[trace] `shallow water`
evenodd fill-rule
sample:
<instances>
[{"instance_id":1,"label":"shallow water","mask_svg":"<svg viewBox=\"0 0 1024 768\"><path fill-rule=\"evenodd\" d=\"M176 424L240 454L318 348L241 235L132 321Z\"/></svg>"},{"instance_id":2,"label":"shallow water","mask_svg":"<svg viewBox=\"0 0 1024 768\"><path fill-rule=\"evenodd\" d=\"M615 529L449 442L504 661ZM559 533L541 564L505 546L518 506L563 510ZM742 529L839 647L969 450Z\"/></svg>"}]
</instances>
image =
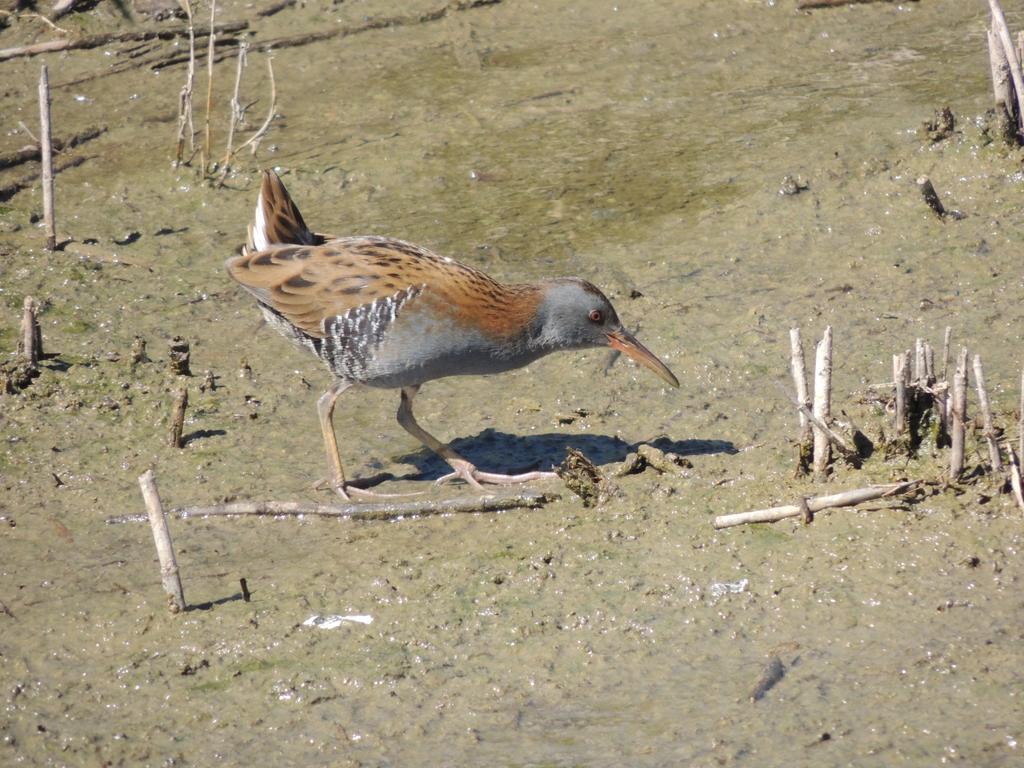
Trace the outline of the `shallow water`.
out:
<instances>
[{"instance_id":1,"label":"shallow water","mask_svg":"<svg viewBox=\"0 0 1024 768\"><path fill-rule=\"evenodd\" d=\"M0 763L35 765L696 765L1017 765L1021 732L1021 513L986 482L923 498L911 507L881 505L820 515L811 527L789 522L714 532L713 515L789 502L823 487L792 478L796 421L786 399L789 327L803 326L806 344L828 324L836 334L836 403L873 434L886 420L862 393L891 377L890 357L923 336L940 348L944 327L982 356L1000 423L1012 423L1020 369L1020 155L987 143L974 119L990 105L983 4L953 0L869 5L797 14L793 2L504 3L275 53L279 116L255 160L244 154L226 189L210 189L170 163L182 67L118 74L60 88L119 60L102 49L48 57L58 135L103 123L109 132L79 151L96 157L57 177L64 252L46 255L28 216L40 207L38 188L19 193L0 209L0 343L12 349L23 295L43 300L44 372L24 393L0 398L0 602ZM278 166L310 225L329 232L387 234L422 243L508 280L576 273L605 288L626 323L684 382L672 392L647 372L598 352L557 355L510 375L431 382L416 401L419 421L484 468L556 464L575 445L608 471L641 441L686 454L694 466L676 477L647 472L614 481L620 492L594 509L569 494L540 510L377 523L245 519L172 522L189 603L201 607L175 618L165 612L148 530L103 520L141 510L136 476L153 465L168 506L244 498L330 499L309 487L324 471L314 403L329 377L258 322L254 306L227 279L221 265L243 239L262 165ZM444 469L395 424L396 393L368 391L342 397L335 419L349 475L396 474L383 490L421 490ZM433 9L431 3L350 2L289 9L253 23L255 40ZM27 142L16 121L34 125L38 59L2 63L3 154ZM187 447L164 447L172 378L164 364L167 340L179 334L193 344ZM886 464L878 454L862 471L837 468L829 490L940 472L932 457ZM252 52L244 88L255 128L267 106L263 54ZM924 173L965 220L941 222L923 204L914 181ZM218 64L214 145L222 148L233 60ZM958 134L932 145L920 126L945 104L958 115ZM326 630L301 625L313 614L371 615L374 623ZM750 694L773 655L786 674L755 703ZM95 32L114 22L102 7L67 23ZM154 362L130 369L133 336L145 337ZM40 34L22 25L0 34L3 48ZM778 194L787 173L809 184L799 196ZM243 4L226 4L220 19L254 18ZM216 390L198 391L204 370L217 374ZM246 577L254 601L240 600L238 578ZM237 375L244 357L254 378Z\"/></svg>"}]
</instances>

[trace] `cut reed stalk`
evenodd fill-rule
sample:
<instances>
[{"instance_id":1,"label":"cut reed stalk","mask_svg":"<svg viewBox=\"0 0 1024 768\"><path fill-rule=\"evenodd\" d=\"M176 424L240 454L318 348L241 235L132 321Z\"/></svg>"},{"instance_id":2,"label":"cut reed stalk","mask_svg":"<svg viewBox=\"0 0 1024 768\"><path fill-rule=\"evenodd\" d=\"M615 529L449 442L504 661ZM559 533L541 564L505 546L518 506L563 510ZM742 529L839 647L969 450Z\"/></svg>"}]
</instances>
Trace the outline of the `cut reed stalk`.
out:
<instances>
[{"instance_id":1,"label":"cut reed stalk","mask_svg":"<svg viewBox=\"0 0 1024 768\"><path fill-rule=\"evenodd\" d=\"M37 317L37 304L31 296L24 298L18 351L28 362L32 367L36 367L43 354L40 328Z\"/></svg>"},{"instance_id":2,"label":"cut reed stalk","mask_svg":"<svg viewBox=\"0 0 1024 768\"><path fill-rule=\"evenodd\" d=\"M51 100L47 64L42 64L39 84L40 140L43 206L46 235L46 249L50 251L56 250L55 193L52 145Z\"/></svg>"},{"instance_id":3,"label":"cut reed stalk","mask_svg":"<svg viewBox=\"0 0 1024 768\"><path fill-rule=\"evenodd\" d=\"M158 491L153 470L148 470L138 479L145 504L159 561L162 584L168 599L168 607L173 614L185 611L186 607L179 571L165 514Z\"/></svg>"},{"instance_id":4,"label":"cut reed stalk","mask_svg":"<svg viewBox=\"0 0 1024 768\"><path fill-rule=\"evenodd\" d=\"M818 422L828 426L831 416L832 350L832 327L828 326L816 348L815 379L813 413ZM814 442L813 465L815 474L820 478L825 475L831 457L829 437L823 429L815 426L813 430L814 434Z\"/></svg>"},{"instance_id":5,"label":"cut reed stalk","mask_svg":"<svg viewBox=\"0 0 1024 768\"><path fill-rule=\"evenodd\" d=\"M981 356L976 354L973 359L973 367L975 378L975 386L977 391L983 419L983 433L988 444L992 469L996 473L1001 473L1003 469L1001 457L985 382Z\"/></svg>"}]
</instances>

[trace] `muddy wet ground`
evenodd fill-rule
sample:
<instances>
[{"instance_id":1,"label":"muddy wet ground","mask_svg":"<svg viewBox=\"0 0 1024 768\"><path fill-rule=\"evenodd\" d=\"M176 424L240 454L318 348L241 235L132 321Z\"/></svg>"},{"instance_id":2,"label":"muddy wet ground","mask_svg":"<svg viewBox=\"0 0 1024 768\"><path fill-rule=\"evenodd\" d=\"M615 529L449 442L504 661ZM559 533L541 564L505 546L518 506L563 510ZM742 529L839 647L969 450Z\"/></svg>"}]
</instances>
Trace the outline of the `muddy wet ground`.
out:
<instances>
[{"instance_id":1,"label":"muddy wet ground","mask_svg":"<svg viewBox=\"0 0 1024 768\"><path fill-rule=\"evenodd\" d=\"M923 336L940 348L944 328L982 357L1000 424L1014 425L1021 360L1022 155L990 140L976 119L990 106L984 3L947 0L867 5L797 14L794 2L504 2L434 17L439 2L347 2L293 6L265 19L244 3L222 5L219 20L250 20L251 41L360 25L370 18L421 20L275 52L278 114L255 159L244 153L222 189L171 166L182 66L108 74L125 45L47 55L58 137L101 124L108 132L72 153L90 159L58 176L61 253L43 252L38 184L0 206L0 348L13 350L23 296L39 298L46 359L32 386L0 401L0 764L23 765L571 766L576 765L1020 765L1022 746L1022 513L985 478L916 500L820 515L810 527L791 522L715 532L712 517L890 479L938 477L946 454L885 463L880 452L860 471L838 467L827 485L792 479L796 418L788 400L788 328L835 329L836 403L874 435L887 418L861 395L891 377L891 356ZM324 471L314 404L328 374L259 323L256 309L221 268L243 238L263 166L277 167L314 228L346 234L387 234L426 244L507 280L576 273L605 288L623 318L684 382L672 392L646 371L596 352L556 355L510 375L431 382L416 401L419 420L483 467L503 470L556 463L574 446L607 471L643 441L687 456L690 470L625 476L605 503L588 508L556 482L537 486L563 496L540 510L377 523L248 519L171 521L188 600L195 608L176 618L165 611L149 529L104 520L142 510L136 477L152 466L169 507L234 498L332 500L309 487ZM445 469L395 424L396 392L358 392L340 399L335 422L350 475L395 474L381 490L422 490ZM0 62L1 155L29 142L18 121L34 127L39 58ZM167 342L180 334L193 346L185 449L164 445L175 377L166 369ZM243 87L250 135L267 110L266 55L253 49ZM234 59L216 67L213 145L223 152ZM103 5L60 22L77 34L129 27ZM914 180L925 173L963 221L940 221L924 206ZM27 18L0 32L0 48L51 38L53 31ZM934 144L920 126L945 104L958 116L957 133ZM302 625L313 614L372 616L331 630ZM750 697L774 657L786 673L755 702ZM152 362L131 366L133 337L145 338ZM787 174L808 184L800 195L779 194ZM1006 2L1011 28L1024 28L1024 10ZM970 441L969 467L984 466L983 447ZM4 172L4 184L35 168ZM217 388L199 391L207 369Z\"/></svg>"}]
</instances>

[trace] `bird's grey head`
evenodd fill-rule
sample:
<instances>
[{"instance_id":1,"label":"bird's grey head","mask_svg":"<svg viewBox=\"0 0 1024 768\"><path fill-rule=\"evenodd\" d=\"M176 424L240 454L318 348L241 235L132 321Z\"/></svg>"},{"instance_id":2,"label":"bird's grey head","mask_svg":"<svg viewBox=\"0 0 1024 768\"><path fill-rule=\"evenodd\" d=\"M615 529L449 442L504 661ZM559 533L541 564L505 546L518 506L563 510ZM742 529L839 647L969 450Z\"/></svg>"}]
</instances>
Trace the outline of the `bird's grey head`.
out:
<instances>
[{"instance_id":1,"label":"bird's grey head","mask_svg":"<svg viewBox=\"0 0 1024 768\"><path fill-rule=\"evenodd\" d=\"M621 328L621 324L611 303L598 288L586 281L578 278L559 278L545 282L545 290L538 313L541 324L539 331L541 343L552 348L571 349L607 346L609 333Z\"/></svg>"},{"instance_id":2,"label":"bird's grey head","mask_svg":"<svg viewBox=\"0 0 1024 768\"><path fill-rule=\"evenodd\" d=\"M612 304L599 289L581 278L559 278L544 283L544 293L537 314L539 325L535 342L549 350L597 347L611 347L622 352L653 371L672 386L678 386L678 380L664 364L629 333L622 325Z\"/></svg>"}]
</instances>

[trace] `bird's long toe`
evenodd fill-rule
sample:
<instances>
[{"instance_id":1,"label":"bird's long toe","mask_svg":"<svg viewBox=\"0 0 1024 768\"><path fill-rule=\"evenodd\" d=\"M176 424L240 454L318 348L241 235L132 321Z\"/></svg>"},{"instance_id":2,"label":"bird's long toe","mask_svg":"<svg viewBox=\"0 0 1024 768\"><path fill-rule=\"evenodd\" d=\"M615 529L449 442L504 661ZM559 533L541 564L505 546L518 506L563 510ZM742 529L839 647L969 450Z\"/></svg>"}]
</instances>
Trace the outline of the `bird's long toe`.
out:
<instances>
[{"instance_id":1,"label":"bird's long toe","mask_svg":"<svg viewBox=\"0 0 1024 768\"><path fill-rule=\"evenodd\" d=\"M484 490L483 483L495 485L513 485L538 480L556 478L557 476L555 472L536 471L512 475L484 472L476 469L474 465L464 460L450 460L449 464L454 470L435 481L435 485L443 485L455 480L462 480L477 489Z\"/></svg>"},{"instance_id":2,"label":"bird's long toe","mask_svg":"<svg viewBox=\"0 0 1024 768\"><path fill-rule=\"evenodd\" d=\"M357 499L370 500L375 500L399 498L422 495L423 491L418 491L402 493L381 493L359 487L344 481L337 482L327 478L322 478L313 485L314 490L323 490L329 488L335 492L345 501L352 501Z\"/></svg>"},{"instance_id":3,"label":"bird's long toe","mask_svg":"<svg viewBox=\"0 0 1024 768\"><path fill-rule=\"evenodd\" d=\"M546 479L553 479L558 477L556 472L550 471L534 471L517 474L499 474L476 471L475 476L478 481L485 483L505 485L510 485Z\"/></svg>"}]
</instances>

